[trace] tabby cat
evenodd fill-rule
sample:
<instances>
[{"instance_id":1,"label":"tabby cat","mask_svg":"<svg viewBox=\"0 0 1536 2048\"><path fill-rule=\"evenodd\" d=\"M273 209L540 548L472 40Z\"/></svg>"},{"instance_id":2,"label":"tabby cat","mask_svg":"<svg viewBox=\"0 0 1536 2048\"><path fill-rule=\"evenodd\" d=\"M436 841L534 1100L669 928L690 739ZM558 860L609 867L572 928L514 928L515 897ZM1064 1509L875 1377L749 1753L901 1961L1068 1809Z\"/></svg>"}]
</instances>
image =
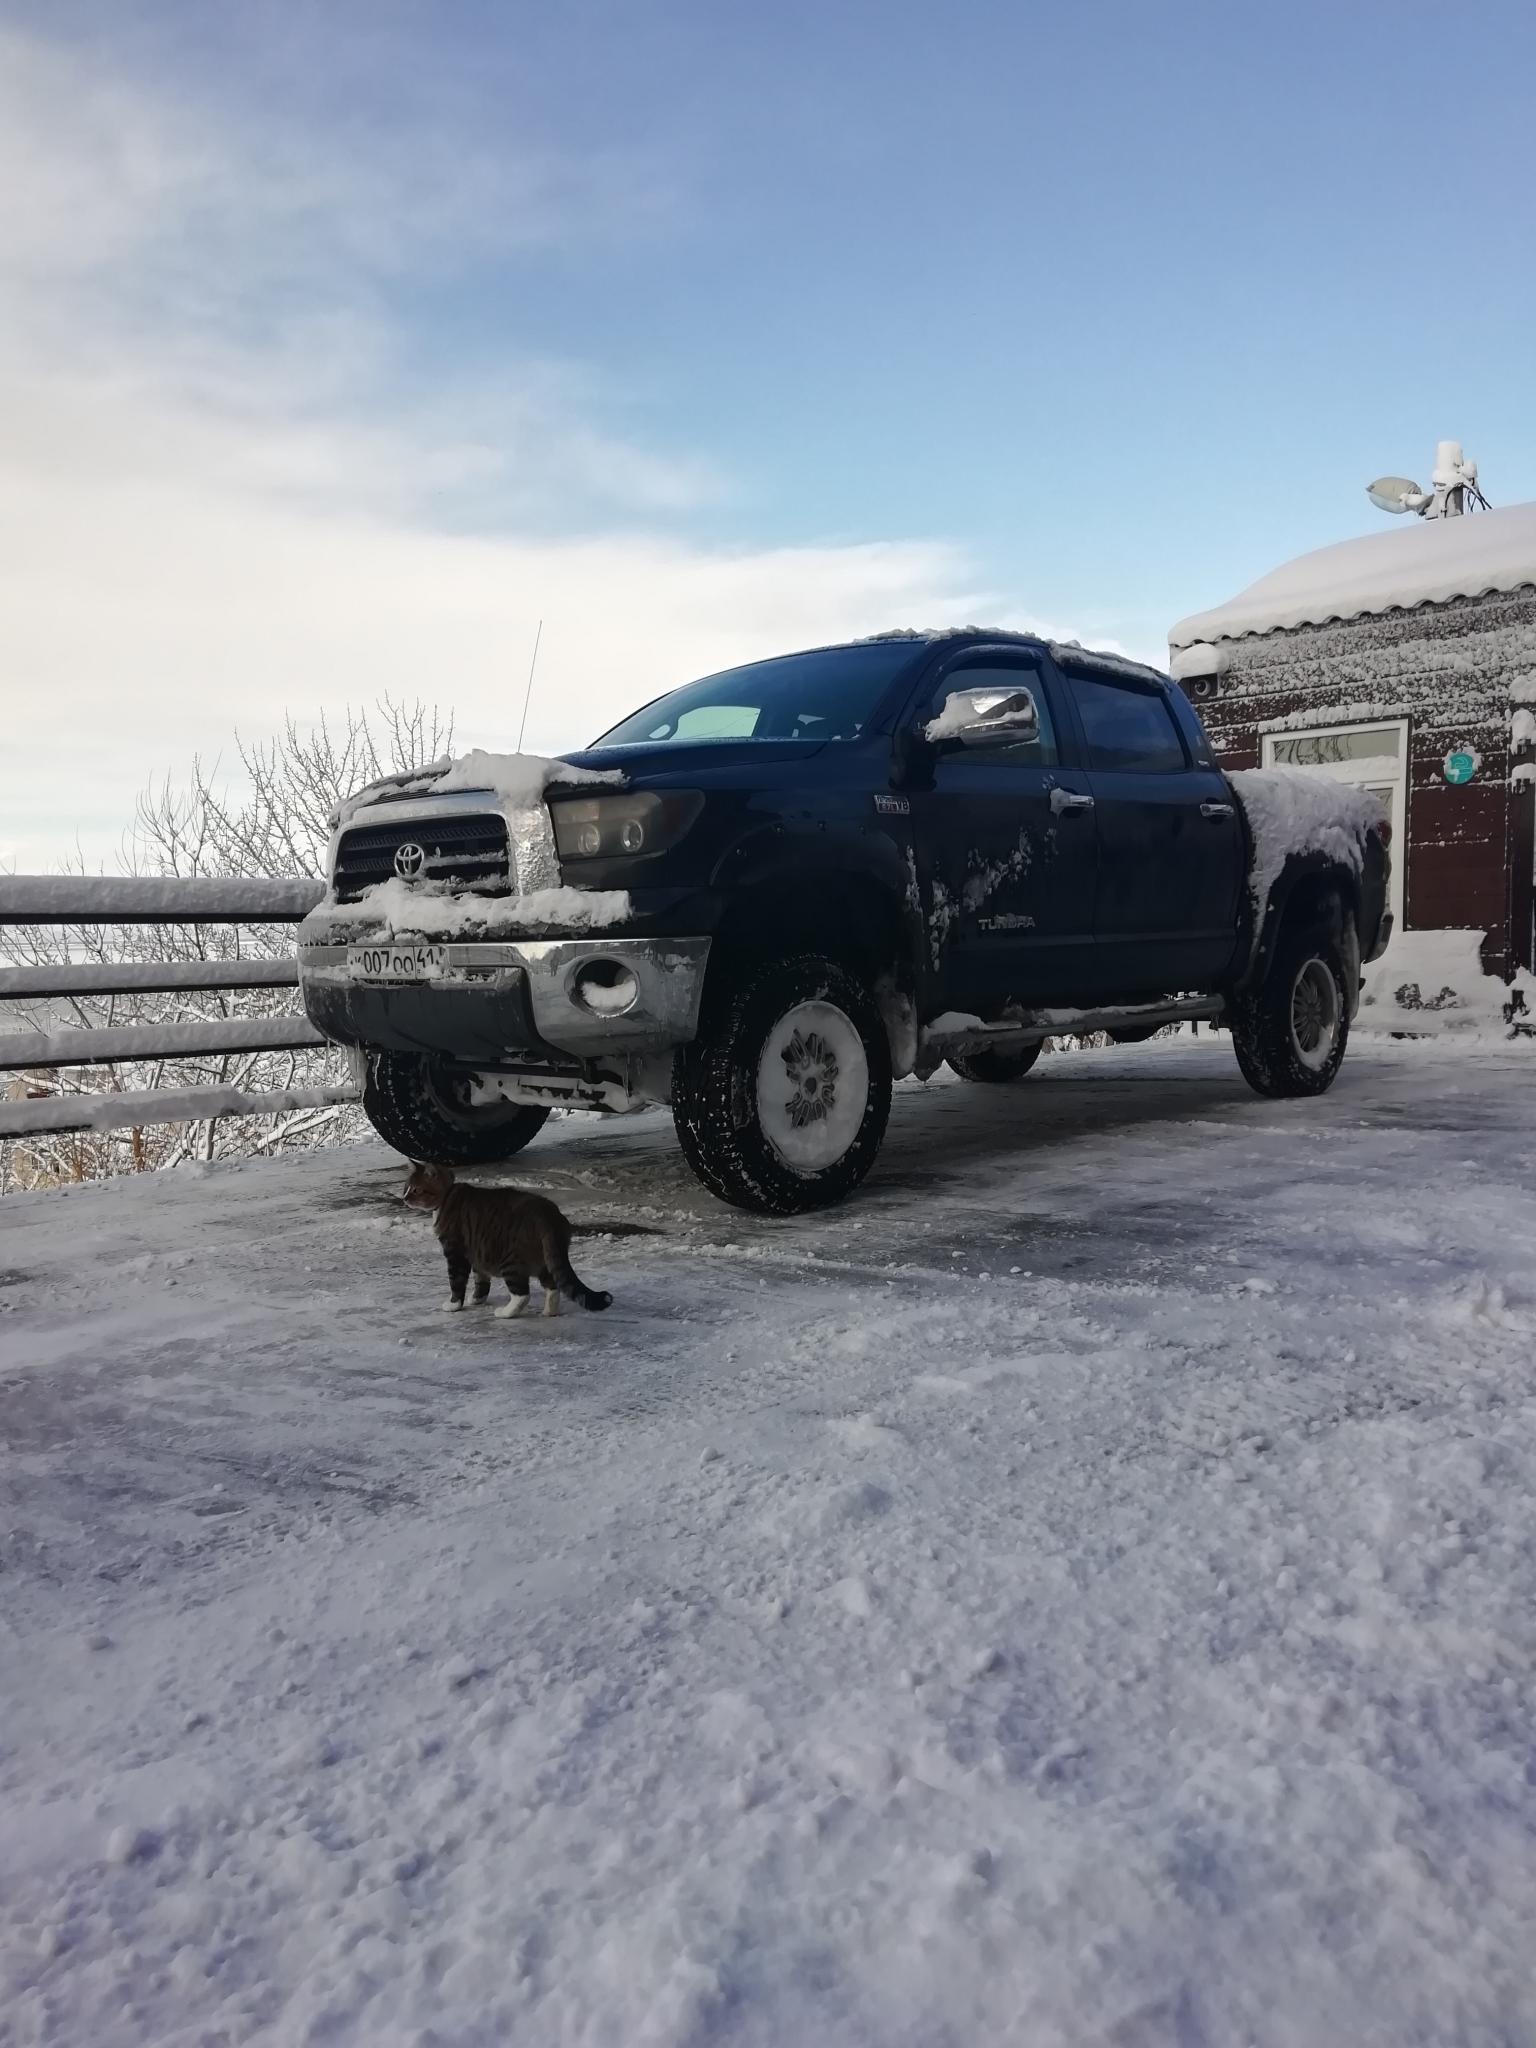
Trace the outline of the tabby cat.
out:
<instances>
[{"instance_id":1,"label":"tabby cat","mask_svg":"<svg viewBox=\"0 0 1536 2048\"><path fill-rule=\"evenodd\" d=\"M504 1318L520 1316L528 1307L531 1277L540 1279L545 1316L558 1315L562 1293L589 1311L607 1310L612 1294L588 1288L575 1273L568 1259L572 1225L553 1201L512 1187L483 1187L456 1183L451 1167L414 1163L402 1198L408 1206L436 1212L435 1229L448 1265L451 1292L444 1311L462 1311L470 1273L475 1274L474 1305L487 1300L493 1276L506 1280L511 1299L494 1314Z\"/></svg>"}]
</instances>

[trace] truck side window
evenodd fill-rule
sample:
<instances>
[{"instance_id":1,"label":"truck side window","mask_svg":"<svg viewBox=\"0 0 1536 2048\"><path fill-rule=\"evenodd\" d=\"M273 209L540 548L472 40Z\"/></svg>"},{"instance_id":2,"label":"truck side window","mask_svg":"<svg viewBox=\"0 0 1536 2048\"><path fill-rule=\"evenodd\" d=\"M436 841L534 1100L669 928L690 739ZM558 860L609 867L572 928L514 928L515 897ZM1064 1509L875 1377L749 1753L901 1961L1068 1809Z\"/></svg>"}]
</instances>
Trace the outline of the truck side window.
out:
<instances>
[{"instance_id":1,"label":"truck side window","mask_svg":"<svg viewBox=\"0 0 1536 2048\"><path fill-rule=\"evenodd\" d=\"M1164 774L1185 772L1187 761L1183 745L1169 709L1156 693L1099 677L1073 674L1070 678L1086 737L1089 769Z\"/></svg>"},{"instance_id":2,"label":"truck side window","mask_svg":"<svg viewBox=\"0 0 1536 2048\"><path fill-rule=\"evenodd\" d=\"M990 763L1005 762L1040 767L1057 766L1059 758L1050 706L1038 671L1016 667L984 664L959 668L946 676L927 716L937 717L952 691L995 687L1001 690L1028 686L1035 699L1039 713L1039 738L970 752L961 749L952 756L952 760Z\"/></svg>"}]
</instances>

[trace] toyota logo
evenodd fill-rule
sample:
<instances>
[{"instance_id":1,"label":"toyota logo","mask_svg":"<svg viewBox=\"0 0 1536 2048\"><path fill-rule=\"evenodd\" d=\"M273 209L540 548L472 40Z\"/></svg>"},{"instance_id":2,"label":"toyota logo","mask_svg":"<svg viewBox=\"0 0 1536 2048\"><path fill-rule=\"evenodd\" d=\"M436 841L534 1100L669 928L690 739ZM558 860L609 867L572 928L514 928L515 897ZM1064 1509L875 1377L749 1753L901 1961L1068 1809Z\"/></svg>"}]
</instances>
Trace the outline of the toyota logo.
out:
<instances>
[{"instance_id":1,"label":"toyota logo","mask_svg":"<svg viewBox=\"0 0 1536 2048\"><path fill-rule=\"evenodd\" d=\"M405 842L398 846L394 855L393 864L396 875L403 879L410 880L417 878L424 868L427 856L424 848L417 842Z\"/></svg>"}]
</instances>

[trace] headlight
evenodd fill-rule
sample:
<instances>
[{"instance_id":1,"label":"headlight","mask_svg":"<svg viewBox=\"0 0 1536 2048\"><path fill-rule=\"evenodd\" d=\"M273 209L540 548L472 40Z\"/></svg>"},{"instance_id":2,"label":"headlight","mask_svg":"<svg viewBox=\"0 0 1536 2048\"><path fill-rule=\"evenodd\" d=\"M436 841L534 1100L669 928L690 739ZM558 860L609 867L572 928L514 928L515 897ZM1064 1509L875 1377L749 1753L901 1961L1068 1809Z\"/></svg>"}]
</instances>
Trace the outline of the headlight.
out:
<instances>
[{"instance_id":1,"label":"headlight","mask_svg":"<svg viewBox=\"0 0 1536 2048\"><path fill-rule=\"evenodd\" d=\"M703 805L703 794L697 791L669 792L640 791L630 794L554 802L550 805L558 853L562 861L601 858L633 857L658 853L675 844L692 825Z\"/></svg>"}]
</instances>

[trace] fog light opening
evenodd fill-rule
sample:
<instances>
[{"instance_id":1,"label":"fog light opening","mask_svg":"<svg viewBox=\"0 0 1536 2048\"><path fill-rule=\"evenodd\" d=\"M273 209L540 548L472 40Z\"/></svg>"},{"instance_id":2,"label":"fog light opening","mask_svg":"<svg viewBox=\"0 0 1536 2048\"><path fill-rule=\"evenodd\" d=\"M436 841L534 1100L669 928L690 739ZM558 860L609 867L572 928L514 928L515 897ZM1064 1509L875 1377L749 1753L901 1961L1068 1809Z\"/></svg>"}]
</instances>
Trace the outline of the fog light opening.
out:
<instances>
[{"instance_id":1,"label":"fog light opening","mask_svg":"<svg viewBox=\"0 0 1536 2048\"><path fill-rule=\"evenodd\" d=\"M571 996L576 1003L594 1015L610 1017L622 1016L634 1008L640 997L640 981L631 967L613 958L586 961L576 970L571 983Z\"/></svg>"}]
</instances>

